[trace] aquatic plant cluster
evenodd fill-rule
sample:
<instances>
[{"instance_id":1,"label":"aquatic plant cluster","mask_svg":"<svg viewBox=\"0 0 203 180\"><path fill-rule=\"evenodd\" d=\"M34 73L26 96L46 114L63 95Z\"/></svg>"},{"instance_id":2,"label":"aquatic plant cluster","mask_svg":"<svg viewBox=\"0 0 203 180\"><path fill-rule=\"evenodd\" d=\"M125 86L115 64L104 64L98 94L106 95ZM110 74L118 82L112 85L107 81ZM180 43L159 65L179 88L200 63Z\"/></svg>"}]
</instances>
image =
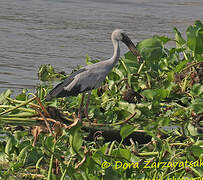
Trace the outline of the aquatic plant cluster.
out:
<instances>
[{"instance_id":1,"label":"aquatic plant cluster","mask_svg":"<svg viewBox=\"0 0 203 180\"><path fill-rule=\"evenodd\" d=\"M203 26L200 21L196 21L194 25L189 26L186 31L186 39L184 39L179 31L174 27L174 38L156 35L149 39L145 39L137 44L137 48L143 60L139 62L130 52L126 53L106 79L101 88L93 90L89 107L89 115L92 123L87 122L84 114L80 123L76 117L78 107L81 101L82 95L74 97L60 98L47 102L45 98L47 94L53 87L53 82L63 80L68 76L63 72L57 73L51 65L41 65L38 75L40 82L34 94L25 89L14 97L13 92L9 89L0 94L0 179L43 179L54 180L73 179L77 180L86 179L90 180L109 179L142 179L199 178L203 177L203 140L202 136L203 128ZM98 60L92 60L87 55L86 64L98 63ZM167 47L170 42L170 48ZM79 65L75 70L81 67Z\"/></svg>"}]
</instances>

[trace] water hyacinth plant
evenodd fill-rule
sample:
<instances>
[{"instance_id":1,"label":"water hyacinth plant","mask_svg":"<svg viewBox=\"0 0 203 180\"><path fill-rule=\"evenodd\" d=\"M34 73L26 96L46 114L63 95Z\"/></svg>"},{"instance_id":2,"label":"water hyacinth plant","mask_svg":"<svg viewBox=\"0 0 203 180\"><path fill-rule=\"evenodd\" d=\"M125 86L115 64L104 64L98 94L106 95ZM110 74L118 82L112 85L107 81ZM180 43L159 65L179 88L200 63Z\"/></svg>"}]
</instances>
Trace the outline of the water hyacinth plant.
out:
<instances>
[{"instance_id":1,"label":"water hyacinth plant","mask_svg":"<svg viewBox=\"0 0 203 180\"><path fill-rule=\"evenodd\" d=\"M137 48L144 62L137 62L135 57L130 52L126 53L106 79L101 88L93 90L89 107L89 114L92 124L87 123L83 115L83 123L78 122L76 116L78 107L81 101L82 95L65 98L60 98L45 102L46 94L53 88L53 81L60 81L69 76L62 72L58 74L51 65L42 65L39 70L38 77L40 81L35 94L29 92L29 90L24 90L14 98L10 89L0 94L0 179L55 179L59 180L72 179L139 179L149 178L153 179L182 178L196 178L203 177L203 140L202 136L203 128L203 24L197 20L194 25L188 26L185 40L178 29L174 27L174 38L156 35L149 39L145 39L137 44ZM92 60L87 55L86 64L98 62L98 60ZM166 46L170 42L175 45L170 48Z\"/></svg>"}]
</instances>

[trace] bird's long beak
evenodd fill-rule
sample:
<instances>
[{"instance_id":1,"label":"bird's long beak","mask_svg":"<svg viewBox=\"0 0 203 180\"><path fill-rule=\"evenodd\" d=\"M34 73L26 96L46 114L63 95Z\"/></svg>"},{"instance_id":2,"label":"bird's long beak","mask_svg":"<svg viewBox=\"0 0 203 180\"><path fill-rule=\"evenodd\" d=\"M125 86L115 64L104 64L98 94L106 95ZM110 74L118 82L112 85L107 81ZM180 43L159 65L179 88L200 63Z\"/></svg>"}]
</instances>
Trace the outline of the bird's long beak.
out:
<instances>
[{"instance_id":1,"label":"bird's long beak","mask_svg":"<svg viewBox=\"0 0 203 180\"><path fill-rule=\"evenodd\" d=\"M126 44L126 45L133 54L134 55L136 56L139 62L143 61L141 59L141 57L134 44L131 40L126 34L122 40L123 43Z\"/></svg>"}]
</instances>

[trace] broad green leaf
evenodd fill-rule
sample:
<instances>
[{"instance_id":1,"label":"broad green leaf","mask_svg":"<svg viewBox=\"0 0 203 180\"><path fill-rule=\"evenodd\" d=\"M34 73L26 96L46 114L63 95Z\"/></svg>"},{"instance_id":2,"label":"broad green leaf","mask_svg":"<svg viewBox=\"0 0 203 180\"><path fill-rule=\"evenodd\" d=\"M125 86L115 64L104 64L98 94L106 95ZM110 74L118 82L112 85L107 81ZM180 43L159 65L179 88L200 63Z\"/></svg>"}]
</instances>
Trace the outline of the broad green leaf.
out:
<instances>
[{"instance_id":1,"label":"broad green leaf","mask_svg":"<svg viewBox=\"0 0 203 180\"><path fill-rule=\"evenodd\" d=\"M203 92L203 85L202 85L198 83L196 84L194 84L191 90L191 94L194 96L198 96L202 94Z\"/></svg>"},{"instance_id":2,"label":"broad green leaf","mask_svg":"<svg viewBox=\"0 0 203 180\"><path fill-rule=\"evenodd\" d=\"M194 51L195 54L202 54L203 52L203 27L200 22L196 22L196 24L192 26L189 26L186 31L187 39L187 44L189 48L193 51Z\"/></svg>"},{"instance_id":3,"label":"broad green leaf","mask_svg":"<svg viewBox=\"0 0 203 180\"><path fill-rule=\"evenodd\" d=\"M43 64L39 69L38 74L38 78L39 80L44 82L45 81L59 79L63 79L67 76L65 76L64 73L60 72L62 73L56 73L52 65L48 64Z\"/></svg>"},{"instance_id":4,"label":"broad green leaf","mask_svg":"<svg viewBox=\"0 0 203 180\"><path fill-rule=\"evenodd\" d=\"M185 114L185 109L181 108L179 108L175 111L174 111L173 115L172 113L173 117L175 117L180 116L184 114Z\"/></svg>"},{"instance_id":5,"label":"broad green leaf","mask_svg":"<svg viewBox=\"0 0 203 180\"><path fill-rule=\"evenodd\" d=\"M176 45L177 48L181 48L186 42L182 37L181 33L176 29L178 28L174 28L175 37Z\"/></svg>"},{"instance_id":6,"label":"broad green leaf","mask_svg":"<svg viewBox=\"0 0 203 180\"><path fill-rule=\"evenodd\" d=\"M166 98L169 96L170 92L168 89L163 89L162 87L161 89L157 89L156 91L156 95L161 99L165 99Z\"/></svg>"},{"instance_id":7,"label":"broad green leaf","mask_svg":"<svg viewBox=\"0 0 203 180\"><path fill-rule=\"evenodd\" d=\"M114 149L112 153L112 155L117 157L120 158L118 157L123 158L127 160L130 160L131 156L131 152L127 149L123 149L119 148L118 149Z\"/></svg>"},{"instance_id":8,"label":"broad green leaf","mask_svg":"<svg viewBox=\"0 0 203 180\"><path fill-rule=\"evenodd\" d=\"M128 136L133 132L134 132L135 128L135 127L130 125L126 125L122 127L120 131L120 136L121 134L122 139L124 139Z\"/></svg>"},{"instance_id":9,"label":"broad green leaf","mask_svg":"<svg viewBox=\"0 0 203 180\"><path fill-rule=\"evenodd\" d=\"M187 97L183 97L180 99L183 104L188 105L190 104L190 99Z\"/></svg>"},{"instance_id":10,"label":"broad green leaf","mask_svg":"<svg viewBox=\"0 0 203 180\"><path fill-rule=\"evenodd\" d=\"M203 52L203 28L202 28L198 29L198 31L196 32L197 40L197 44L196 53L198 54L202 54Z\"/></svg>"},{"instance_id":11,"label":"broad green leaf","mask_svg":"<svg viewBox=\"0 0 203 180\"><path fill-rule=\"evenodd\" d=\"M10 150L11 151L13 147L12 139L13 138L9 137L5 147L5 152L7 155L10 154Z\"/></svg>"},{"instance_id":12,"label":"broad green leaf","mask_svg":"<svg viewBox=\"0 0 203 180\"><path fill-rule=\"evenodd\" d=\"M172 120L168 117L160 117L158 118L162 126L168 126L171 121Z\"/></svg>"},{"instance_id":13,"label":"broad green leaf","mask_svg":"<svg viewBox=\"0 0 203 180\"><path fill-rule=\"evenodd\" d=\"M164 44L165 44L169 41L173 39L170 38L165 36L160 36L156 35L152 37L155 38L159 40Z\"/></svg>"},{"instance_id":14,"label":"broad green leaf","mask_svg":"<svg viewBox=\"0 0 203 180\"><path fill-rule=\"evenodd\" d=\"M123 109L126 110L132 114L136 111L135 110L136 105L135 104L121 101L119 103L119 109Z\"/></svg>"},{"instance_id":15,"label":"broad green leaf","mask_svg":"<svg viewBox=\"0 0 203 180\"><path fill-rule=\"evenodd\" d=\"M203 55L199 54L195 54L195 59L200 62L203 62Z\"/></svg>"},{"instance_id":16,"label":"broad green leaf","mask_svg":"<svg viewBox=\"0 0 203 180\"><path fill-rule=\"evenodd\" d=\"M203 99L196 99L192 102L191 107L197 114L199 114L203 113Z\"/></svg>"},{"instance_id":17,"label":"broad green leaf","mask_svg":"<svg viewBox=\"0 0 203 180\"><path fill-rule=\"evenodd\" d=\"M156 90L149 89L145 89L147 90L144 90L141 94L147 98L147 99L152 100L153 100L157 93L156 94Z\"/></svg>"},{"instance_id":18,"label":"broad green leaf","mask_svg":"<svg viewBox=\"0 0 203 180\"><path fill-rule=\"evenodd\" d=\"M26 131L16 131L14 135L15 139L19 141L21 138L28 136L28 132Z\"/></svg>"},{"instance_id":19,"label":"broad green leaf","mask_svg":"<svg viewBox=\"0 0 203 180\"><path fill-rule=\"evenodd\" d=\"M77 153L81 147L83 142L82 137L80 130L81 127L80 126L76 126L72 128L71 129L70 134L71 132L70 138L70 142L72 153L75 153L73 152Z\"/></svg>"},{"instance_id":20,"label":"broad green leaf","mask_svg":"<svg viewBox=\"0 0 203 180\"><path fill-rule=\"evenodd\" d=\"M137 58L133 55L131 51L128 51L128 52L124 54L125 59L128 59L129 61L136 62L137 60Z\"/></svg>"},{"instance_id":21,"label":"broad green leaf","mask_svg":"<svg viewBox=\"0 0 203 180\"><path fill-rule=\"evenodd\" d=\"M185 66L187 65L188 61L189 60L184 60L182 61L176 66L175 71L176 72L178 73L182 71Z\"/></svg>"},{"instance_id":22,"label":"broad green leaf","mask_svg":"<svg viewBox=\"0 0 203 180\"><path fill-rule=\"evenodd\" d=\"M201 146L193 145L191 148L191 150L196 157L199 157L203 152L203 148L199 147Z\"/></svg>"},{"instance_id":23,"label":"broad green leaf","mask_svg":"<svg viewBox=\"0 0 203 180\"><path fill-rule=\"evenodd\" d=\"M194 145L201 146L203 146L203 140L200 140L196 141Z\"/></svg>"},{"instance_id":24,"label":"broad green leaf","mask_svg":"<svg viewBox=\"0 0 203 180\"><path fill-rule=\"evenodd\" d=\"M130 160L131 156L131 152L127 149L123 149L119 148L119 153L121 156L122 157L128 160Z\"/></svg>"},{"instance_id":25,"label":"broad green leaf","mask_svg":"<svg viewBox=\"0 0 203 180\"><path fill-rule=\"evenodd\" d=\"M196 45L197 41L196 36L196 31L194 27L190 26L187 28L186 35L187 33L187 44L190 49L194 51L196 50Z\"/></svg>"},{"instance_id":26,"label":"broad green leaf","mask_svg":"<svg viewBox=\"0 0 203 180\"><path fill-rule=\"evenodd\" d=\"M144 60L152 62L156 61L160 60L160 59L163 55L163 50L162 50L163 48L161 43L162 42L155 38L149 38L151 39L146 39L138 43L137 48L138 49L140 53Z\"/></svg>"},{"instance_id":27,"label":"broad green leaf","mask_svg":"<svg viewBox=\"0 0 203 180\"><path fill-rule=\"evenodd\" d=\"M174 71L171 71L167 73L168 80L169 82L173 82L174 80Z\"/></svg>"},{"instance_id":28,"label":"broad green leaf","mask_svg":"<svg viewBox=\"0 0 203 180\"><path fill-rule=\"evenodd\" d=\"M27 97L26 93L29 91L25 89L23 89L22 93L21 93L16 96L16 100L26 101L27 100L26 96Z\"/></svg>"},{"instance_id":29,"label":"broad green leaf","mask_svg":"<svg viewBox=\"0 0 203 180\"><path fill-rule=\"evenodd\" d=\"M46 148L50 151L52 151L52 149L54 145L54 137L52 136L47 136L45 140L45 144Z\"/></svg>"},{"instance_id":30,"label":"broad green leaf","mask_svg":"<svg viewBox=\"0 0 203 180\"><path fill-rule=\"evenodd\" d=\"M27 155L29 151L28 151L31 147L31 145L27 145L29 146L25 146L20 152L18 157L18 161L22 161L25 162L26 155Z\"/></svg>"}]
</instances>

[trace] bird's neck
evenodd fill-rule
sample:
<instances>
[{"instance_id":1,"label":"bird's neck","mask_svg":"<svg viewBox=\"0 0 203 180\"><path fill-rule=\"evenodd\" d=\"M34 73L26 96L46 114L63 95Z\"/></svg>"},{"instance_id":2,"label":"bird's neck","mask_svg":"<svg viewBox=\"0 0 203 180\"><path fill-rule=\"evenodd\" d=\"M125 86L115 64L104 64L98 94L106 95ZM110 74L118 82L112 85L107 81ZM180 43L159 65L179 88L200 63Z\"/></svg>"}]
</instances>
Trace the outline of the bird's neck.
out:
<instances>
[{"instance_id":1,"label":"bird's neck","mask_svg":"<svg viewBox=\"0 0 203 180\"><path fill-rule=\"evenodd\" d=\"M113 55L111 59L111 62L113 66L118 62L120 56L120 52L119 41L113 39L112 41L114 49Z\"/></svg>"}]
</instances>

